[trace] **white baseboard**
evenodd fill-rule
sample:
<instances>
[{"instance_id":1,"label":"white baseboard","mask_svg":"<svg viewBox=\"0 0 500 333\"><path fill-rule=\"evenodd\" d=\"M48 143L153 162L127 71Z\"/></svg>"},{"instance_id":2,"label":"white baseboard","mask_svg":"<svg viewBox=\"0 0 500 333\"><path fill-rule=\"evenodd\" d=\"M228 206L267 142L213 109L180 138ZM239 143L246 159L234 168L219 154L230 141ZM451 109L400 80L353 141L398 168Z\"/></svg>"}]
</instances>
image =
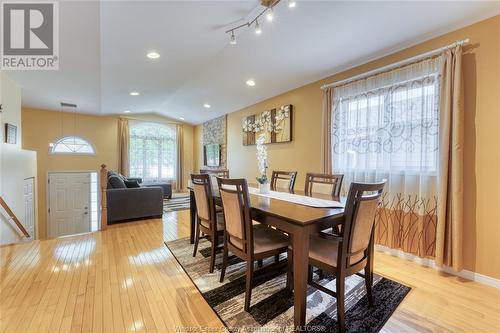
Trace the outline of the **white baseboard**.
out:
<instances>
[{"instance_id":1,"label":"white baseboard","mask_svg":"<svg viewBox=\"0 0 500 333\"><path fill-rule=\"evenodd\" d=\"M433 259L426 258L422 258L415 255L404 252L405 251L390 248L380 245L375 245L375 249L378 251L405 259L427 267L433 268L437 270L469 280L473 281L500 289L500 279L496 279L491 277L467 270L463 270L459 272L455 272L451 267L447 266L439 267Z\"/></svg>"}]
</instances>

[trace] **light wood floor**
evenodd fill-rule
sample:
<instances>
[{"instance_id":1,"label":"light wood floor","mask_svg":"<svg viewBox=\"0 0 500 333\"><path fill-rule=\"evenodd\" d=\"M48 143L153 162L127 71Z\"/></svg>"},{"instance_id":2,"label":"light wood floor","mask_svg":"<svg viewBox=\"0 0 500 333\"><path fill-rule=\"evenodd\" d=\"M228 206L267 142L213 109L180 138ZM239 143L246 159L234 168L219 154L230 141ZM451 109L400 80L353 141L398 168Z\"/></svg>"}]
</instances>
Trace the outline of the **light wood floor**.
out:
<instances>
[{"instance_id":1,"label":"light wood floor","mask_svg":"<svg viewBox=\"0 0 500 333\"><path fill-rule=\"evenodd\" d=\"M110 227L108 231L43 241L38 241L0 248L0 332L82 332L121 332L126 331L175 332L177 327L205 327L220 328L222 324L191 282L163 243L163 239L174 239L188 236L188 211L165 214L163 221L158 219L123 224ZM411 286L412 290L385 326L383 332L500 332L500 290L452 277L385 254L376 254L375 269L377 273Z\"/></svg>"}]
</instances>

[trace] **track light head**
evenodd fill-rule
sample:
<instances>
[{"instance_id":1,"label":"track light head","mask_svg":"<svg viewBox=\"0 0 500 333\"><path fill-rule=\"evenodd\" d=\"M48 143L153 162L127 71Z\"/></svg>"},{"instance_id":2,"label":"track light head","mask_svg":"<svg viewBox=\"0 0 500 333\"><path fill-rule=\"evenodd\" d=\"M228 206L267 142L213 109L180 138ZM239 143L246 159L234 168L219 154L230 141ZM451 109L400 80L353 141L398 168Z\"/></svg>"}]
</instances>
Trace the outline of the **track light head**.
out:
<instances>
[{"instance_id":1,"label":"track light head","mask_svg":"<svg viewBox=\"0 0 500 333\"><path fill-rule=\"evenodd\" d=\"M232 45L236 45L237 43L235 36L234 31L231 31L230 44Z\"/></svg>"},{"instance_id":2,"label":"track light head","mask_svg":"<svg viewBox=\"0 0 500 333\"><path fill-rule=\"evenodd\" d=\"M269 21L273 21L274 17L273 7L269 7L268 11L267 9L266 19Z\"/></svg>"},{"instance_id":3,"label":"track light head","mask_svg":"<svg viewBox=\"0 0 500 333\"><path fill-rule=\"evenodd\" d=\"M262 29L261 29L258 21L256 18L255 25L255 32L258 36L259 35L262 33Z\"/></svg>"}]
</instances>

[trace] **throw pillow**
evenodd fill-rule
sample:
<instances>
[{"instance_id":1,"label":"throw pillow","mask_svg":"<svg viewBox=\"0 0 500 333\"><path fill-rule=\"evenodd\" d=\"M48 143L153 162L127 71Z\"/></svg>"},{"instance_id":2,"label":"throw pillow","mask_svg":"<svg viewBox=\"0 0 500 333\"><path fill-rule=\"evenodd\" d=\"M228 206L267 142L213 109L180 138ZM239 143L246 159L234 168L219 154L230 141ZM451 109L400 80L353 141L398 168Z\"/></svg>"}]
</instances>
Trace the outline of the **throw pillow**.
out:
<instances>
[{"instance_id":1,"label":"throw pillow","mask_svg":"<svg viewBox=\"0 0 500 333\"><path fill-rule=\"evenodd\" d=\"M124 182L127 188L139 188L140 186L138 182L139 181L133 180L125 180Z\"/></svg>"},{"instance_id":2,"label":"throw pillow","mask_svg":"<svg viewBox=\"0 0 500 333\"><path fill-rule=\"evenodd\" d=\"M109 177L108 182L111 186L113 188L126 188L125 182L118 176L112 175L114 176Z\"/></svg>"}]
</instances>

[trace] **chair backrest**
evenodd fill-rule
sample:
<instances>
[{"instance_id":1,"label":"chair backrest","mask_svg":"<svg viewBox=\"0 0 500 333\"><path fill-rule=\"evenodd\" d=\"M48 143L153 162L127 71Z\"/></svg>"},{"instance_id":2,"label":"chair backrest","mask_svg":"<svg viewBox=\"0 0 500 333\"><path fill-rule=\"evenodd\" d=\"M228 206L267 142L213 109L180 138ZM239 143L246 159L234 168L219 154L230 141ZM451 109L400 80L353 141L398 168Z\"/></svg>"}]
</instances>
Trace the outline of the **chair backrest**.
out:
<instances>
[{"instance_id":1,"label":"chair backrest","mask_svg":"<svg viewBox=\"0 0 500 333\"><path fill-rule=\"evenodd\" d=\"M345 209L345 222L342 232L343 242L340 257L344 265L351 266L363 260L367 257L370 244L373 240L373 236L375 217L386 180L378 183L351 183Z\"/></svg>"},{"instance_id":2,"label":"chair backrest","mask_svg":"<svg viewBox=\"0 0 500 333\"><path fill-rule=\"evenodd\" d=\"M229 170L225 169L200 169L200 174L207 174L218 177L225 178L229 178Z\"/></svg>"},{"instance_id":3,"label":"chair backrest","mask_svg":"<svg viewBox=\"0 0 500 333\"><path fill-rule=\"evenodd\" d=\"M329 174L311 173L307 173L305 183L305 195L312 195L313 191L313 184L325 184L331 186L331 191L327 191L333 197L338 198L340 195L342 184L343 179L344 175L342 174Z\"/></svg>"},{"instance_id":4,"label":"chair backrest","mask_svg":"<svg viewBox=\"0 0 500 333\"><path fill-rule=\"evenodd\" d=\"M250 215L250 203L247 183L246 179L230 179L217 177L217 179L224 210L225 229L228 242L239 250L246 254L252 253L253 241L253 230L252 221Z\"/></svg>"},{"instance_id":5,"label":"chair backrest","mask_svg":"<svg viewBox=\"0 0 500 333\"><path fill-rule=\"evenodd\" d=\"M297 171L275 171L273 170L271 179L270 186L272 190L275 190L279 188L285 188L292 192L293 192L297 174ZM287 185L285 186L279 186L281 185Z\"/></svg>"},{"instance_id":6,"label":"chair backrest","mask_svg":"<svg viewBox=\"0 0 500 333\"><path fill-rule=\"evenodd\" d=\"M212 186L210 176L207 174L191 174L192 187L194 192L198 217L203 220L208 221L211 229L216 228L216 221L215 204L212 192Z\"/></svg>"}]
</instances>

